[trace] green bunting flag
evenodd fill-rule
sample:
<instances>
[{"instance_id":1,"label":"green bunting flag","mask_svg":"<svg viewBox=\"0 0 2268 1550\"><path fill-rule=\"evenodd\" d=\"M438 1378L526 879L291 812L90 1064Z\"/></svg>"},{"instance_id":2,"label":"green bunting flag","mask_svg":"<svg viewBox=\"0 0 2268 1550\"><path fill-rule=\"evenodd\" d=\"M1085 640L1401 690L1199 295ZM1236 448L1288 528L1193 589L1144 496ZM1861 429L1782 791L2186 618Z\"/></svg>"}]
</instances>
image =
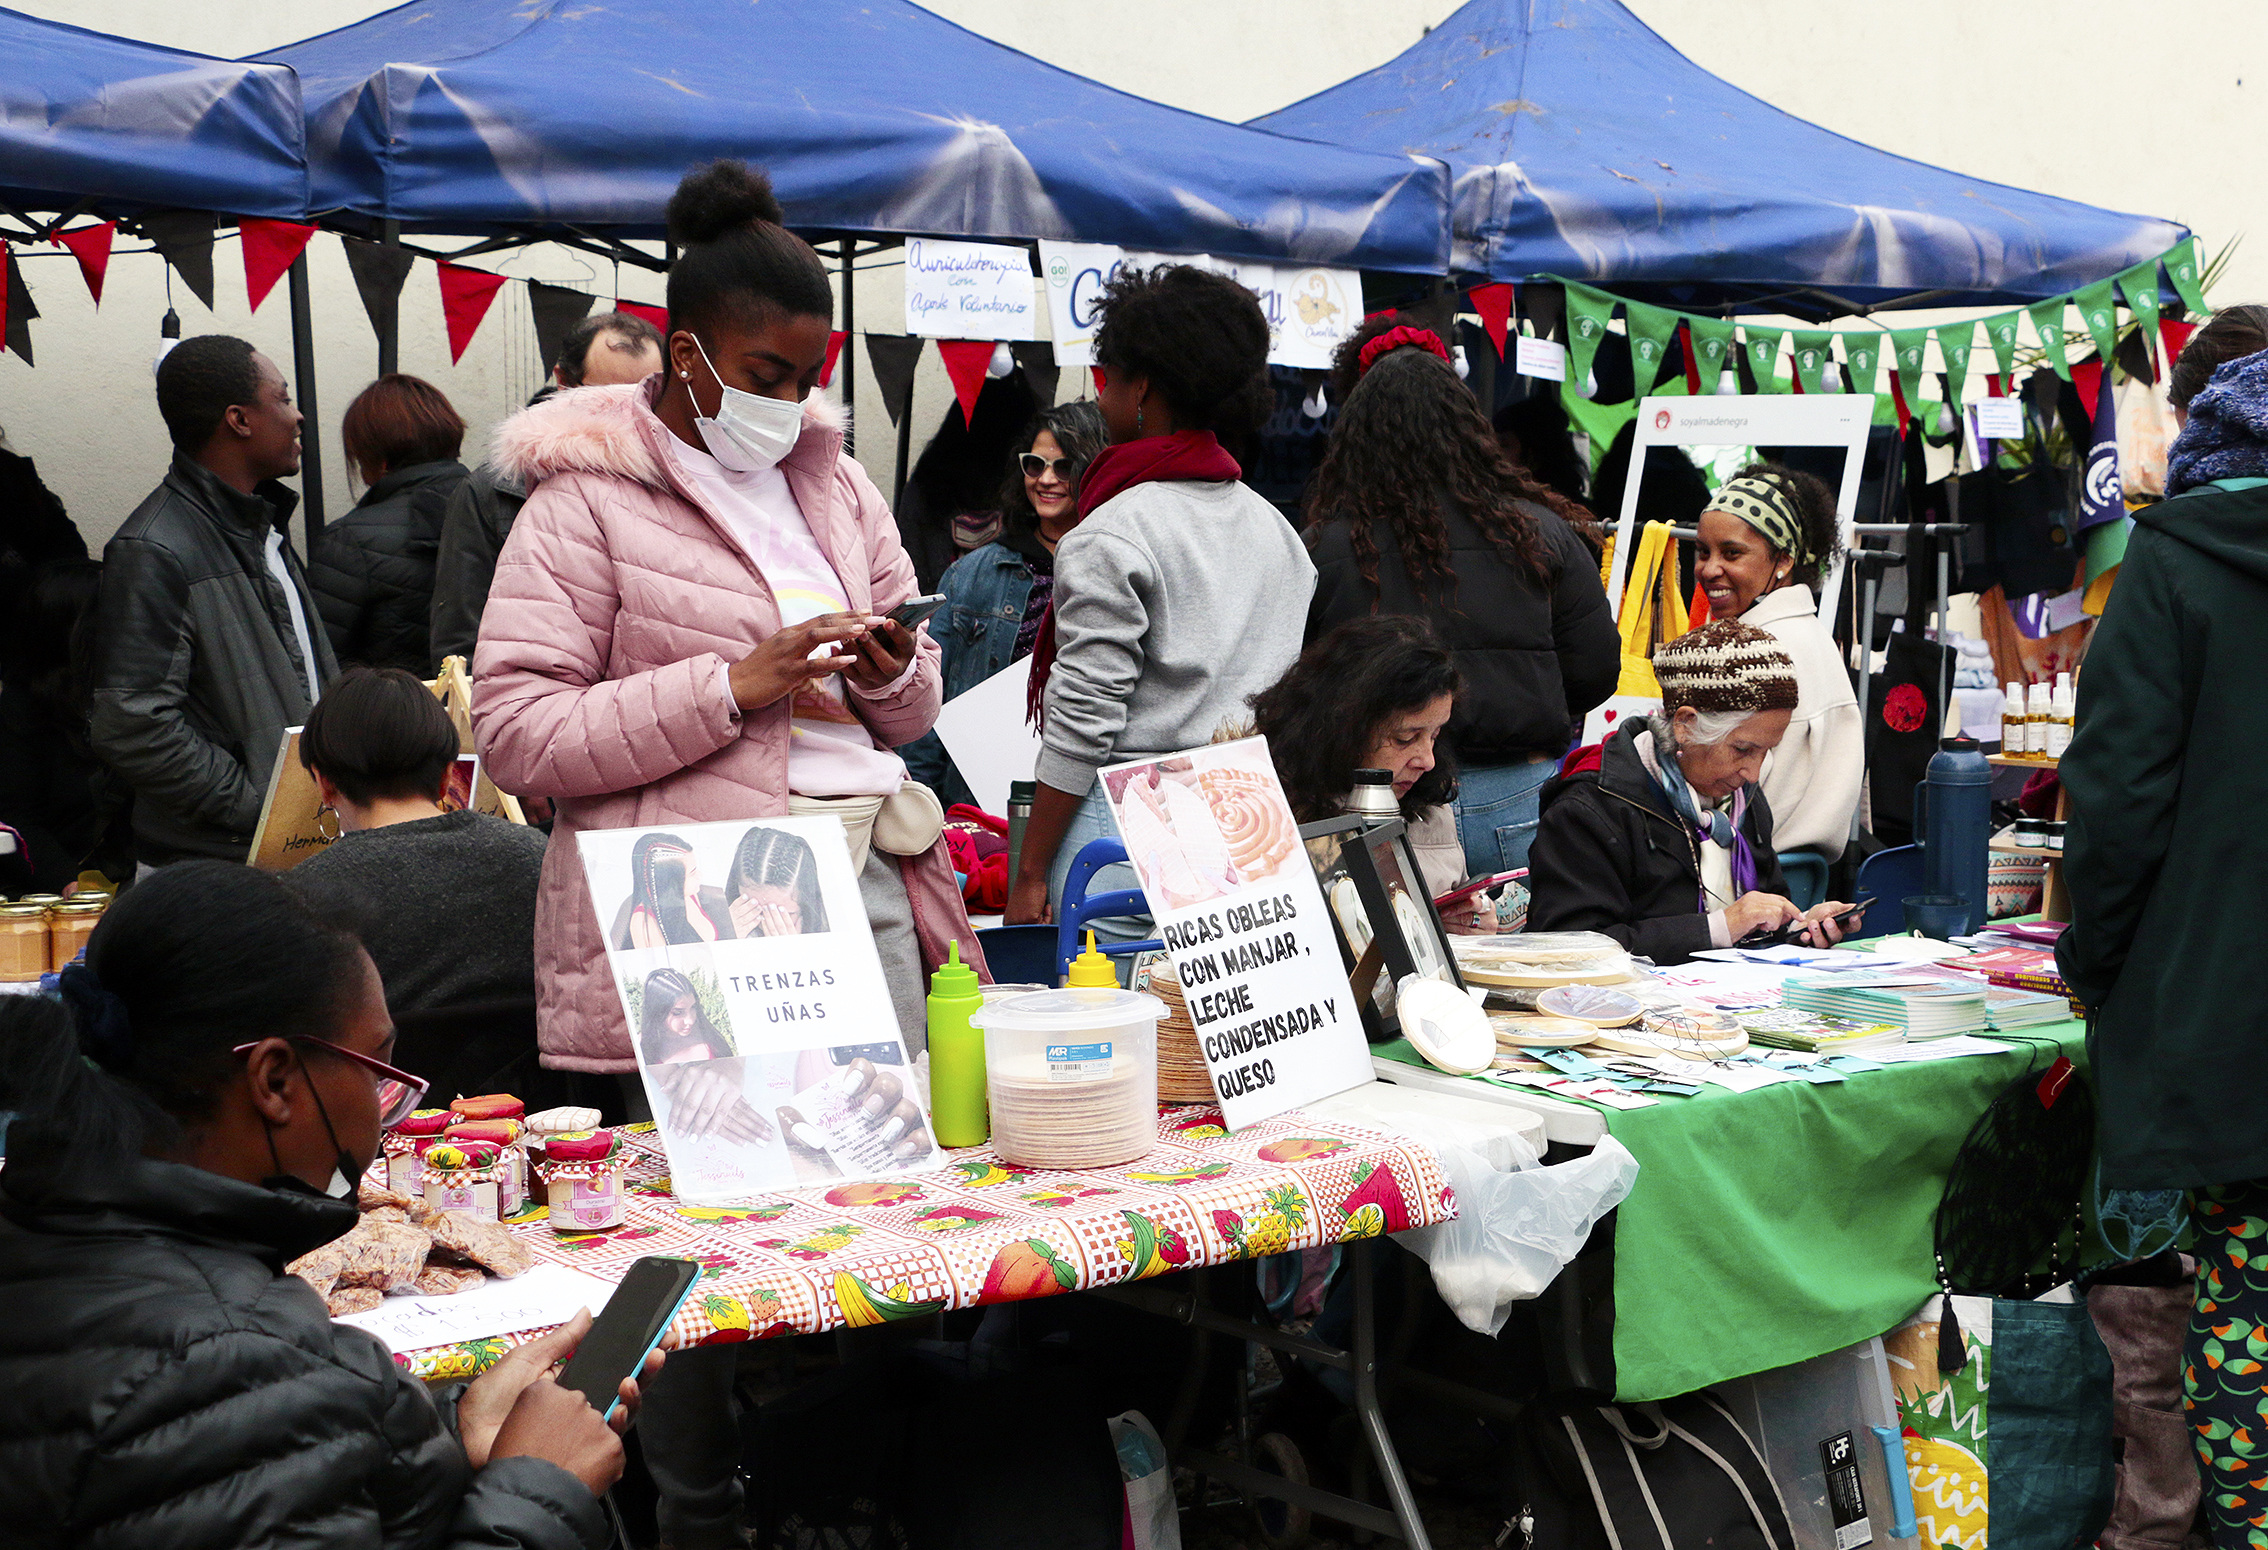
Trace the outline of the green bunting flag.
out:
<instances>
[{"instance_id":1,"label":"green bunting flag","mask_svg":"<svg viewBox=\"0 0 2268 1550\"><path fill-rule=\"evenodd\" d=\"M1722 372L1727 368L1729 352L1734 348L1736 329L1732 321L1690 317L1686 319L1689 330L1703 393L1710 394L1717 392Z\"/></svg>"},{"instance_id":2,"label":"green bunting flag","mask_svg":"<svg viewBox=\"0 0 2268 1550\"><path fill-rule=\"evenodd\" d=\"M2048 364L2064 380L2069 381L2071 376L2065 353L2064 315L2070 298L2060 297L2027 308Z\"/></svg>"},{"instance_id":3,"label":"green bunting flag","mask_svg":"<svg viewBox=\"0 0 2268 1550\"><path fill-rule=\"evenodd\" d=\"M2133 266L2116 277L2129 307L2143 327L2147 338L2154 341L2159 337L2160 288L2159 265L2155 258Z\"/></svg>"},{"instance_id":4,"label":"green bunting flag","mask_svg":"<svg viewBox=\"0 0 2268 1550\"><path fill-rule=\"evenodd\" d=\"M1760 393L1776 393L1784 391L1777 373L1777 361L1780 343L1785 331L1748 325L1743 329L1745 356L1755 383L1755 390Z\"/></svg>"},{"instance_id":5,"label":"green bunting flag","mask_svg":"<svg viewBox=\"0 0 2268 1550\"><path fill-rule=\"evenodd\" d=\"M1675 335L1681 316L1670 310L1635 302L1625 302L1625 312L1634 378L1633 400L1646 398L1654 386L1670 340Z\"/></svg>"},{"instance_id":6,"label":"green bunting flag","mask_svg":"<svg viewBox=\"0 0 2268 1550\"><path fill-rule=\"evenodd\" d=\"M1983 323L2002 379L2004 391L2010 391L2020 313L2012 311L1985 319Z\"/></svg>"},{"instance_id":7,"label":"green bunting flag","mask_svg":"<svg viewBox=\"0 0 2268 1550\"><path fill-rule=\"evenodd\" d=\"M1569 330L1570 363L1569 386L1588 398L1590 391L1590 368L1597 349L1606 336L1616 301L1614 297L1574 282L1565 285Z\"/></svg>"},{"instance_id":8,"label":"green bunting flag","mask_svg":"<svg viewBox=\"0 0 2268 1550\"><path fill-rule=\"evenodd\" d=\"M2192 321L2200 323L2209 310L2202 293L2198 241L2193 237L2166 255L2165 262L2168 274Z\"/></svg>"},{"instance_id":9,"label":"green bunting flag","mask_svg":"<svg viewBox=\"0 0 2268 1550\"><path fill-rule=\"evenodd\" d=\"M1824 392L1823 370L1833 357L1834 333L1826 331L1796 331L1791 335L1795 376L1804 393L1815 394Z\"/></svg>"},{"instance_id":10,"label":"green bunting flag","mask_svg":"<svg viewBox=\"0 0 2268 1550\"><path fill-rule=\"evenodd\" d=\"M2116 303L2113 281L2107 279L2077 290L2073 299L2095 347L2097 358L2106 364L2110 362L2116 347Z\"/></svg>"},{"instance_id":11,"label":"green bunting flag","mask_svg":"<svg viewBox=\"0 0 2268 1550\"><path fill-rule=\"evenodd\" d=\"M1974 323L1945 324L1935 331L1936 342L1944 362L1949 401L1956 406L1962 402L1968 364L1974 341Z\"/></svg>"},{"instance_id":12,"label":"green bunting flag","mask_svg":"<svg viewBox=\"0 0 2268 1550\"><path fill-rule=\"evenodd\" d=\"M1930 331L1926 327L1891 331L1888 336L1893 355L1894 365L1907 405L1915 405L1920 402L1919 389L1924 372L1924 360Z\"/></svg>"},{"instance_id":13,"label":"green bunting flag","mask_svg":"<svg viewBox=\"0 0 2268 1550\"><path fill-rule=\"evenodd\" d=\"M1854 393L1875 394L1877 370L1885 335L1878 333L1840 335L1846 366L1847 390Z\"/></svg>"}]
</instances>

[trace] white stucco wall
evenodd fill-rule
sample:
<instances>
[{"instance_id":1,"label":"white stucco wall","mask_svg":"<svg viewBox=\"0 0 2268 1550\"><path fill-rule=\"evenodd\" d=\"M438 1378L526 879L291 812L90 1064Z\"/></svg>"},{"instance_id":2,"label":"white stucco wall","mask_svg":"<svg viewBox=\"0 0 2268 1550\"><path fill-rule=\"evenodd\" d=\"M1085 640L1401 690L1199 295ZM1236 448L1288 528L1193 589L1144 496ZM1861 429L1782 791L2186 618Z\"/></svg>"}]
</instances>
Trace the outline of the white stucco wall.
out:
<instances>
[{"instance_id":1,"label":"white stucco wall","mask_svg":"<svg viewBox=\"0 0 2268 1550\"><path fill-rule=\"evenodd\" d=\"M2268 44L2244 0L2172 0L2145 13L2095 0L2042 7L2005 0L1914 0L1896 8L1841 0L1633 0L1633 9L1697 62L1777 105L1866 142L1985 178L2190 223L2213 251L2249 228L2256 196L2243 159L2268 137ZM1234 121L1271 110L1389 59L1456 8L1450 0L1157 0L1138 6L1094 0L932 0L931 9L986 35L1140 95ZM66 254L25 255L25 272L43 316L33 327L38 367L0 357L0 424L17 450L31 454L97 548L161 474L167 453L151 395L149 363L166 297L156 256L122 251L113 259L103 308L93 308ZM350 0L12 0L30 13L211 54L238 56L350 22L379 8ZM474 427L468 449L534 389L538 373L522 290L508 286L461 365L450 366L431 267L419 265L403 294L402 366L439 384ZM338 415L375 369L375 347L336 239L320 235L311 248L326 484L334 514L353 499L336 448ZM208 313L176 285L185 332L240 332L290 368L289 303L281 282L256 318L247 313L240 256L231 240L216 249L217 307ZM660 277L625 269L618 292L610 268L548 248L478 262L505 273L658 303ZM861 455L887 489L894 440L877 398L860 393ZM859 283L861 322L889 328L901 305L895 267L877 267ZM2217 300L2268 298L2268 247L2240 251ZM915 447L949 400L934 353L924 360Z\"/></svg>"}]
</instances>

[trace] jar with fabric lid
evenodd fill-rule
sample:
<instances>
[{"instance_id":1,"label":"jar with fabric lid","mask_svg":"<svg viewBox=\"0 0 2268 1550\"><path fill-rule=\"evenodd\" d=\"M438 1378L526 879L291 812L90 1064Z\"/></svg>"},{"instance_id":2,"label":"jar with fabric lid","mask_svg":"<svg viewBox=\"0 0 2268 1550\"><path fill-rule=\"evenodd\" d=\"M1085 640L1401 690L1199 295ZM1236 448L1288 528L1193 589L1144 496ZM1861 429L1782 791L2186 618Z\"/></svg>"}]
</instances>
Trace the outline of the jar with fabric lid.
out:
<instances>
[{"instance_id":1,"label":"jar with fabric lid","mask_svg":"<svg viewBox=\"0 0 2268 1550\"><path fill-rule=\"evenodd\" d=\"M456 1211L487 1221L500 1221L503 1182L507 1171L501 1159L504 1149L492 1141L471 1140L456 1142L445 1137L423 1148L423 1195L428 1208L435 1211Z\"/></svg>"},{"instance_id":2,"label":"jar with fabric lid","mask_svg":"<svg viewBox=\"0 0 2268 1550\"><path fill-rule=\"evenodd\" d=\"M103 901L81 901L73 899L48 909L49 968L57 972L79 956L107 907Z\"/></svg>"},{"instance_id":3,"label":"jar with fabric lid","mask_svg":"<svg viewBox=\"0 0 2268 1550\"><path fill-rule=\"evenodd\" d=\"M35 982L50 968L50 925L45 906L19 901L0 905L0 982L17 983Z\"/></svg>"},{"instance_id":4,"label":"jar with fabric lid","mask_svg":"<svg viewBox=\"0 0 2268 1550\"><path fill-rule=\"evenodd\" d=\"M388 1166L388 1188L396 1194L413 1197L421 1196L423 1187L420 1143L437 1142L453 1115L444 1109L417 1110L382 1135L381 1146Z\"/></svg>"},{"instance_id":5,"label":"jar with fabric lid","mask_svg":"<svg viewBox=\"0 0 2268 1550\"><path fill-rule=\"evenodd\" d=\"M444 1137L451 1142L478 1140L492 1142L501 1148L500 1164L506 1172L499 1207L501 1214L508 1218L519 1213L528 1202L526 1134L524 1125L516 1118L500 1118L468 1121L458 1118L445 1129Z\"/></svg>"},{"instance_id":6,"label":"jar with fabric lid","mask_svg":"<svg viewBox=\"0 0 2268 1550\"><path fill-rule=\"evenodd\" d=\"M543 1158L535 1164L536 1176L545 1188L551 1229L561 1233L600 1231L620 1226L625 1219L625 1200L622 1179L626 1157L612 1130L600 1129L581 1133L552 1134L545 1139Z\"/></svg>"}]
</instances>

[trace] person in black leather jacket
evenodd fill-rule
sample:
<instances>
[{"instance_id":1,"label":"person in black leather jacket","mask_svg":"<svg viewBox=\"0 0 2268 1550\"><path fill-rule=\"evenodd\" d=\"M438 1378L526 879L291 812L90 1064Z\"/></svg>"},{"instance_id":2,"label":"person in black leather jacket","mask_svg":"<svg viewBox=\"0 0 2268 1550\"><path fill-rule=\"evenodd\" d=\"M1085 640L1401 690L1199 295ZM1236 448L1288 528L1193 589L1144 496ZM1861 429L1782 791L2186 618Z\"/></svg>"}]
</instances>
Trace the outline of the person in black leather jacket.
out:
<instances>
[{"instance_id":1,"label":"person in black leather jacket","mask_svg":"<svg viewBox=\"0 0 2268 1550\"><path fill-rule=\"evenodd\" d=\"M299 470L299 413L276 366L242 339L213 335L184 340L167 355L157 374L157 401L176 452L166 477L105 546L91 697L90 734L95 751L134 791L135 856L142 865L159 865L194 855L241 859L247 854L285 728L301 724L336 662L284 529L297 498L276 481Z\"/></svg>"},{"instance_id":2,"label":"person in black leather jacket","mask_svg":"<svg viewBox=\"0 0 2268 1550\"><path fill-rule=\"evenodd\" d=\"M443 393L422 379L396 372L377 379L350 404L342 421L342 443L348 460L369 487L360 503L316 537L309 558L309 581L340 662L405 669L423 675L429 659L429 621L438 547L448 504L468 473L458 458L466 426Z\"/></svg>"},{"instance_id":3,"label":"person in black leather jacket","mask_svg":"<svg viewBox=\"0 0 2268 1550\"><path fill-rule=\"evenodd\" d=\"M443 659L452 655L464 658L469 668L498 557L528 490L512 476L484 463L450 496L431 588L429 668L437 673ZM552 380L534 402L560 388L640 382L661 368L661 336L651 323L633 314L617 311L590 315L567 331Z\"/></svg>"},{"instance_id":4,"label":"person in black leather jacket","mask_svg":"<svg viewBox=\"0 0 2268 1550\"><path fill-rule=\"evenodd\" d=\"M13 1111L0 1178L0 1386L0 1535L11 1545L98 1550L221 1550L250 1545L369 1550L410 1545L565 1550L606 1545L609 1525L597 1498L621 1474L621 1441L587 1400L544 1375L590 1325L586 1314L516 1351L468 1387L433 1397L367 1332L329 1320L323 1298L284 1264L348 1231L357 1219L353 1185L378 1148L381 1119L423 1093L387 1076L393 1032L376 972L354 938L321 923L275 879L242 866L202 860L167 869L119 898L62 984L62 1000L8 997L0 1008L0 1107ZM614 1427L627 1426L639 1386L626 1379Z\"/></svg>"}]
</instances>

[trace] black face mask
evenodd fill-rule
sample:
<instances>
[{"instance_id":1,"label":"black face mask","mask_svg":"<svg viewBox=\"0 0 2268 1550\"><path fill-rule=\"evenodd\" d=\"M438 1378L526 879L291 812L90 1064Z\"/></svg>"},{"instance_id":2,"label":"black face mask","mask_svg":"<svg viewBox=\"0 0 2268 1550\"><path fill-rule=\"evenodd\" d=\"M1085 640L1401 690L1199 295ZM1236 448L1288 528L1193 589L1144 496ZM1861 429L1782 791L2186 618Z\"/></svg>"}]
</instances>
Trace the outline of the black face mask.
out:
<instances>
[{"instance_id":1,"label":"black face mask","mask_svg":"<svg viewBox=\"0 0 2268 1550\"><path fill-rule=\"evenodd\" d=\"M275 1144L272 1126L266 1133L276 1173L262 1181L264 1187L309 1195L324 1199L352 1202L357 1198L359 1182L369 1165L368 1161L358 1164L339 1140L324 1103L302 1056L298 1056L301 1067L335 1153L336 1161L334 1175L327 1188L318 1191L298 1176L283 1168Z\"/></svg>"}]
</instances>

